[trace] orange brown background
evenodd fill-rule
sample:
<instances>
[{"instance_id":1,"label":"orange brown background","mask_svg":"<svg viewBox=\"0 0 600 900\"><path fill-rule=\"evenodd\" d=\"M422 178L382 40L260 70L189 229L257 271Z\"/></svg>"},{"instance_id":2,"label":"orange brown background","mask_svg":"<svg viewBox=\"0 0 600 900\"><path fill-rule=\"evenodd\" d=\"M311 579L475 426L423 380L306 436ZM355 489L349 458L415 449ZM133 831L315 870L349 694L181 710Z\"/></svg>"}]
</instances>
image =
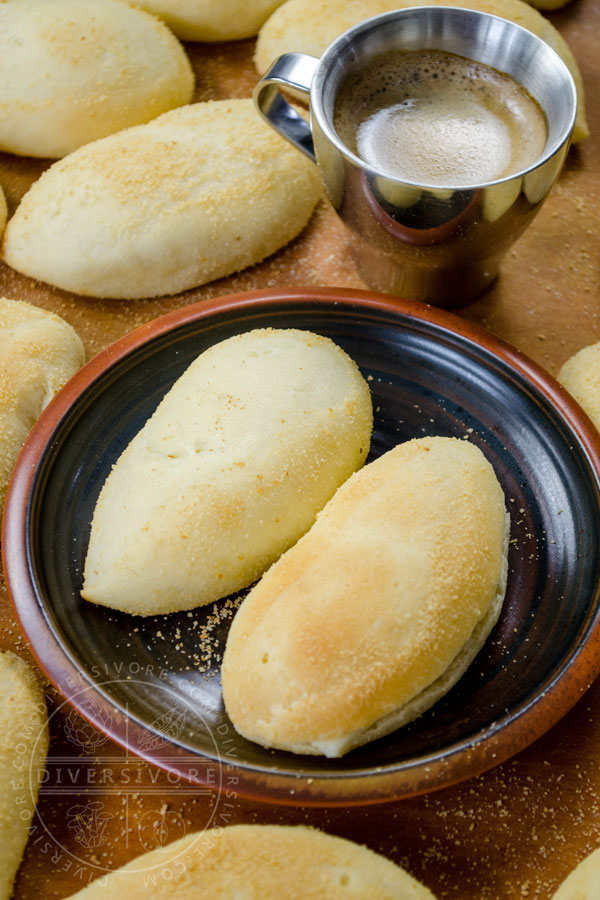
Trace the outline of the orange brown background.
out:
<instances>
[{"instance_id":1,"label":"orange brown background","mask_svg":"<svg viewBox=\"0 0 600 900\"><path fill-rule=\"evenodd\" d=\"M65 775L76 782L66 792L41 797L40 815L15 884L17 900L68 897L103 870L114 868L143 851L145 822L150 829L158 819L176 837L177 828L204 829L214 811L217 822L305 823L365 844L409 869L442 900L548 900L568 871L600 842L600 684L596 683L562 722L531 747L485 775L437 793L369 808L321 810L272 807L238 797L232 783L229 798L186 785L129 757L109 742L89 753L81 749L81 767L65 726L73 716L48 686L52 718L50 754L55 768L66 758ZM566 167L536 220L505 259L498 282L476 302L457 311L460 316L483 325L555 374L563 362L582 346L600 339L599 235L600 231L600 72L598 53L600 5L596 0L575 0L563 10L549 16L575 52L585 83L591 138L570 151ZM171 298L142 301L104 301L81 298L26 278L0 264L0 295L29 301L58 313L74 326L84 341L88 358L133 328L182 305L223 294L269 287L320 285L364 287L353 264L342 227L326 202L322 202L301 237L262 264L233 276ZM186 44L197 75L196 101L250 95L257 78L252 62L253 40L221 45ZM30 183L50 163L0 154L0 180L12 212ZM68 827L67 811L91 799L110 815L97 847L81 849L75 829ZM0 646L30 657L17 627L3 582L0 586Z\"/></svg>"}]
</instances>

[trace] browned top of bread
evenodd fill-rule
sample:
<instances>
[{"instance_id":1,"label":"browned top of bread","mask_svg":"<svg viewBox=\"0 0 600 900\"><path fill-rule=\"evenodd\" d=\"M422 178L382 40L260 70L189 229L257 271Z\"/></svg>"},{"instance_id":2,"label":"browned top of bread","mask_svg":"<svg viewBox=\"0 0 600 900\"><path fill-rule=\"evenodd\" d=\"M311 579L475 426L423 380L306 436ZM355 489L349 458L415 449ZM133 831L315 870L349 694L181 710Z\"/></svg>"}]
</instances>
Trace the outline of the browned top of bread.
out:
<instances>
[{"instance_id":1,"label":"browned top of bread","mask_svg":"<svg viewBox=\"0 0 600 900\"><path fill-rule=\"evenodd\" d=\"M267 572L244 601L232 624L223 661L223 688L226 707L235 727L244 735L265 745L301 752L320 752L334 756L354 745L381 720L388 718L393 728L393 716L445 673L504 590L506 567L506 515L503 494L492 468L479 449L465 441L438 437L410 441L391 450L349 478L320 514L313 528Z\"/></svg>"},{"instance_id":2,"label":"browned top of bread","mask_svg":"<svg viewBox=\"0 0 600 900\"><path fill-rule=\"evenodd\" d=\"M152 900L198 900L199 896L218 900L232 900L239 897L245 900L434 900L432 893L402 869L367 848L304 826L238 825L187 836L165 847L148 853L73 896L73 900L103 900L107 897L125 897L129 900L147 900L150 884Z\"/></svg>"}]
</instances>

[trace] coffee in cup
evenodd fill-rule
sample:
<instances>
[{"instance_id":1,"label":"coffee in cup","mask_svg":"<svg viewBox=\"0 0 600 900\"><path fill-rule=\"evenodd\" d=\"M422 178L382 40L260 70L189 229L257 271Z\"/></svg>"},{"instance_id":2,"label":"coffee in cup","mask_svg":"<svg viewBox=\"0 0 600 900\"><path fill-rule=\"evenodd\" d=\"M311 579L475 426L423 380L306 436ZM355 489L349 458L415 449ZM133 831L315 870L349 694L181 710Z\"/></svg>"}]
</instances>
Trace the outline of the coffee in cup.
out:
<instances>
[{"instance_id":1,"label":"coffee in cup","mask_svg":"<svg viewBox=\"0 0 600 900\"><path fill-rule=\"evenodd\" d=\"M546 143L548 129L543 111L527 90L510 77L482 63L443 51L429 49L416 51L388 51L371 58L363 68L348 77L338 92L334 112L334 127L342 142L372 168L411 183L439 186L472 186L501 179L527 168L540 156Z\"/></svg>"},{"instance_id":2,"label":"coffee in cup","mask_svg":"<svg viewBox=\"0 0 600 900\"><path fill-rule=\"evenodd\" d=\"M576 88L565 64L545 42L510 20L469 9L440 6L424 6L395 10L364 21L339 36L318 59L302 53L287 53L277 59L255 88L255 102L264 119L318 164L329 200L346 227L361 275L369 287L446 307L461 306L478 296L496 277L502 257L535 216L560 171L567 152L577 110ZM310 96L310 124L286 99L281 90ZM397 127L402 120L409 122L408 134L402 135Z\"/></svg>"}]
</instances>

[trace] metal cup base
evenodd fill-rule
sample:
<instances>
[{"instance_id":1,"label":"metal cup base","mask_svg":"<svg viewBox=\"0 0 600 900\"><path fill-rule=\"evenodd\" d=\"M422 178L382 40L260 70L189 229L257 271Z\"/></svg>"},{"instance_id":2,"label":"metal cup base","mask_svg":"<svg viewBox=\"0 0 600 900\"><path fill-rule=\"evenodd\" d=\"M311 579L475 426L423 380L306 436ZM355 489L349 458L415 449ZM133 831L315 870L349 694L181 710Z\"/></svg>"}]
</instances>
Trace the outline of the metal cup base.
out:
<instances>
[{"instance_id":1,"label":"metal cup base","mask_svg":"<svg viewBox=\"0 0 600 900\"><path fill-rule=\"evenodd\" d=\"M352 255L362 279L373 290L431 304L441 308L451 309L466 305L479 297L497 279L500 259L491 259L479 267L455 265L435 267L426 262L420 267L396 260L383 254L380 249L374 248L356 235L350 235L350 244Z\"/></svg>"}]
</instances>

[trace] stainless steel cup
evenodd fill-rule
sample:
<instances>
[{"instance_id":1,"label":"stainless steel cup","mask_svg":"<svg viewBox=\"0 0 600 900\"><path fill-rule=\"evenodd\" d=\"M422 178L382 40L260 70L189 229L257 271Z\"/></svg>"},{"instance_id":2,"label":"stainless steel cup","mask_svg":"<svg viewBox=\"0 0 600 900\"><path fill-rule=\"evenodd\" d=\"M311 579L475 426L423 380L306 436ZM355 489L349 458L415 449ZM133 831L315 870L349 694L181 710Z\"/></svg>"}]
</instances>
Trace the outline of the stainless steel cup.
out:
<instances>
[{"instance_id":1,"label":"stainless steel cup","mask_svg":"<svg viewBox=\"0 0 600 900\"><path fill-rule=\"evenodd\" d=\"M496 277L501 258L534 217L562 167L577 113L576 89L566 65L546 43L518 25L495 16L459 7L413 7L376 16L346 31L329 46L320 60L302 53L288 53L276 59L253 93L257 107L268 123L317 163L329 198L354 239L358 266L365 281L373 288L446 307L462 305L474 298ZM406 182L368 165L343 144L333 126L336 95L349 74L361 69L372 56L393 49L416 50L425 48L443 50L484 63L512 77L537 100L547 117L548 139L542 155L529 167L503 179L474 186L449 184L442 187ZM301 92L310 96L310 125L286 100L279 89L294 94Z\"/></svg>"}]
</instances>

